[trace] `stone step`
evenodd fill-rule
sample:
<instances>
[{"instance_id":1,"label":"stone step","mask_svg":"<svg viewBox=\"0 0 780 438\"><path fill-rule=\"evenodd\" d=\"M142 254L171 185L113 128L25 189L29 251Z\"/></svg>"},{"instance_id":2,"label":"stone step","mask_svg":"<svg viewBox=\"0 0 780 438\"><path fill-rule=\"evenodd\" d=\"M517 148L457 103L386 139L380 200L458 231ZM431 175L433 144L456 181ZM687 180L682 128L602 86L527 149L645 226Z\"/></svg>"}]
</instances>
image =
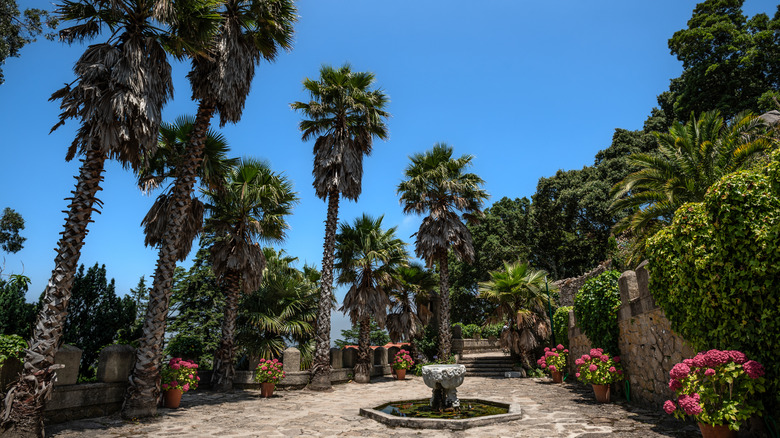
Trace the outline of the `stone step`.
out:
<instances>
[{"instance_id":1,"label":"stone step","mask_svg":"<svg viewBox=\"0 0 780 438\"><path fill-rule=\"evenodd\" d=\"M471 372L467 371L465 375L467 377L505 377L505 373L509 370L505 371L497 372Z\"/></svg>"},{"instance_id":2,"label":"stone step","mask_svg":"<svg viewBox=\"0 0 780 438\"><path fill-rule=\"evenodd\" d=\"M470 372L498 372L513 371L513 367L482 367L478 368L468 368L466 369L467 373Z\"/></svg>"}]
</instances>

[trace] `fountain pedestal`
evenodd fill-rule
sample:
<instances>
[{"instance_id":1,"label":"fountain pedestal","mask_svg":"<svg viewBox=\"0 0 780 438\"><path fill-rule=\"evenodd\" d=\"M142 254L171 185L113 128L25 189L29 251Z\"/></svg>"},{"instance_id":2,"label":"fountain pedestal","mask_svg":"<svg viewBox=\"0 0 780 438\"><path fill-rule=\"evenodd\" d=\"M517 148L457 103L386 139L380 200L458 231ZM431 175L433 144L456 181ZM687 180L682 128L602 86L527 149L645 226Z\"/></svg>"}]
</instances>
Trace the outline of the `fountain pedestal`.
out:
<instances>
[{"instance_id":1,"label":"fountain pedestal","mask_svg":"<svg viewBox=\"0 0 780 438\"><path fill-rule=\"evenodd\" d=\"M462 384L465 376L466 370L465 365L451 364L445 364L443 365L428 365L422 367L422 375L424 383L432 389L432 396L430 402L431 407L436 410L443 410L449 408L459 408L460 403L457 397L457 387Z\"/></svg>"}]
</instances>

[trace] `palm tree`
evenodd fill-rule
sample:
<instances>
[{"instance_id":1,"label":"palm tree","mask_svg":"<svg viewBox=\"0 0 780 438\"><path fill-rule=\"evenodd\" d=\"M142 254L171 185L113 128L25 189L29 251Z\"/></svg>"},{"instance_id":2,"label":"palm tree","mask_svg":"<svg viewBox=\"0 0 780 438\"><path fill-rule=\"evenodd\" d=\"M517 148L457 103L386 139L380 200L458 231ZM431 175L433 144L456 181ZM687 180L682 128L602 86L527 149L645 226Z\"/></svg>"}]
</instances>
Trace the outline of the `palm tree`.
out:
<instances>
[{"instance_id":1,"label":"palm tree","mask_svg":"<svg viewBox=\"0 0 780 438\"><path fill-rule=\"evenodd\" d=\"M751 161L772 147L772 143L764 134L765 124L761 118L748 112L739 114L728 124L717 111L703 113L698 120L693 114L687 123L675 122L667 133L655 133L659 146L656 152L634 154L628 157L629 163L640 168L615 185L612 190L613 202L610 209L615 212L627 209L634 212L617 223L614 229L616 233L628 231L635 236L637 245L633 249L632 261L637 261L643 251L645 240L661 227L669 223L677 209L685 203L702 201L709 187L723 176L749 165Z\"/></svg>"},{"instance_id":2,"label":"palm tree","mask_svg":"<svg viewBox=\"0 0 780 438\"><path fill-rule=\"evenodd\" d=\"M339 273L337 281L339 285L351 285L345 296L341 311L349 314L352 325L360 325L357 362L354 369L354 380L358 383L369 383L372 364L370 353L370 324L372 317L380 328L384 327L389 304L388 291L393 288L395 280L393 276L395 268L406 263L409 257L405 250L405 243L395 236L396 226L385 231L381 228L383 215L376 219L363 213L361 218L356 218L353 224L342 223L336 239L335 266Z\"/></svg>"},{"instance_id":3,"label":"palm tree","mask_svg":"<svg viewBox=\"0 0 780 438\"><path fill-rule=\"evenodd\" d=\"M350 200L357 200L362 190L362 163L364 155L370 155L374 137L386 139L388 134L385 120L390 115L384 110L389 98L380 90L370 90L375 78L372 72L352 72L348 64L338 69L328 66L321 67L319 81L305 79L303 83L311 98L310 103L294 102L291 107L302 112L307 119L300 122L299 127L303 131L302 140L307 141L318 135L314 145L314 188L319 199L327 200L328 206L323 249L322 276L316 331L315 359L312 368L311 388L317 390L330 389L330 319L333 276L333 257L338 220L339 197L343 196Z\"/></svg>"},{"instance_id":4,"label":"palm tree","mask_svg":"<svg viewBox=\"0 0 780 438\"><path fill-rule=\"evenodd\" d=\"M285 219L298 199L286 177L273 172L267 163L244 157L241 163L229 172L223 190L204 190L209 200L208 206L209 216L206 222L206 231L215 238L211 251L213 271L220 281L226 297L226 302L220 344L215 354L212 381L212 386L215 390L224 391L231 389L234 373L235 337L238 302L241 293L249 293L260 286L266 263L265 255L258 241L275 242L282 240L288 227Z\"/></svg>"},{"instance_id":5,"label":"palm tree","mask_svg":"<svg viewBox=\"0 0 780 438\"><path fill-rule=\"evenodd\" d=\"M431 303L435 300L434 291L437 282L431 272L425 269L421 263L412 263L407 266L401 266L397 268L395 273L396 287L389 292L391 310L387 317L386 323L391 340L395 343L405 340L410 342L410 349L413 357L417 357L415 340L422 336L423 327L432 320L432 313L430 307Z\"/></svg>"},{"instance_id":6,"label":"palm tree","mask_svg":"<svg viewBox=\"0 0 780 438\"><path fill-rule=\"evenodd\" d=\"M298 259L285 255L283 251L278 253L271 248L265 248L264 253L267 264L260 287L256 290L243 296L239 304L237 343L251 356L268 359L280 357L289 340L294 340L302 354L302 365L306 366L310 364L313 351L313 337L316 314L318 291L317 282L310 279L306 272L296 269L291 265Z\"/></svg>"},{"instance_id":7,"label":"palm tree","mask_svg":"<svg viewBox=\"0 0 780 438\"><path fill-rule=\"evenodd\" d=\"M463 221L474 224L482 215L481 207L488 194L480 186L485 182L474 173L465 173L465 169L471 165L472 155L465 155L456 159L452 157L453 148L443 143L434 144L432 150L410 156L411 163L404 172L406 179L399 184L398 188L404 213L429 214L424 219L416 235L416 255L426 261L428 268L438 263L440 276L439 337L439 357L446 358L450 357L451 341L451 330L449 318L449 294L448 253L451 248L458 258L468 263L473 262L474 254L471 234Z\"/></svg>"},{"instance_id":8,"label":"palm tree","mask_svg":"<svg viewBox=\"0 0 780 438\"><path fill-rule=\"evenodd\" d=\"M479 283L479 289L480 297L498 305L494 322L505 322L507 329L502 332L500 341L503 348L507 349L520 356L527 368L531 368L527 355L552 333L546 311L547 298L542 288L545 283L546 272L542 270L533 270L528 263L518 263L511 264L504 262L504 269L490 272L491 280Z\"/></svg>"},{"instance_id":9,"label":"palm tree","mask_svg":"<svg viewBox=\"0 0 780 438\"><path fill-rule=\"evenodd\" d=\"M109 37L107 41L89 46L74 66L76 77L74 82L53 93L51 100L60 100L61 113L53 131L71 118L79 120L80 126L66 156L68 162L77 155L83 156L73 196L69 200L66 222L58 244L55 266L43 296L43 302L26 355L25 373L5 400L0 429L15 436L42 436L44 402L51 390L56 371L53 360L61 338L73 279L92 214L101 204L95 195L100 189L105 160L116 159L125 167L138 168L145 154L155 151L163 104L172 96L171 70L162 41L178 41L181 49L191 49L175 33L182 28L152 21L151 3L145 0L83 1L66 1L58 5L57 12L64 21L74 24L60 32L61 38L68 43L81 42L94 38L105 30ZM180 17L180 23L188 26L201 13L197 3L193 2L190 17Z\"/></svg>"},{"instance_id":10,"label":"palm tree","mask_svg":"<svg viewBox=\"0 0 780 438\"><path fill-rule=\"evenodd\" d=\"M165 325L177 258L190 243L182 242L197 173L201 167L207 135L214 112L219 112L221 126L240 120L257 64L261 59L274 60L280 49L291 49L293 25L297 18L293 0L227 0L216 4L221 5L219 30L211 40L209 52L205 54L192 54L192 69L188 75L193 92L193 98L198 100L198 108L188 146L180 164L181 173L170 194L167 224L159 244L159 255L141 340L136 351L136 360L122 412L124 418L133 418L154 415L159 392L160 372ZM158 8L156 12L163 18L168 13ZM158 2L157 7L167 4L164 0Z\"/></svg>"}]
</instances>

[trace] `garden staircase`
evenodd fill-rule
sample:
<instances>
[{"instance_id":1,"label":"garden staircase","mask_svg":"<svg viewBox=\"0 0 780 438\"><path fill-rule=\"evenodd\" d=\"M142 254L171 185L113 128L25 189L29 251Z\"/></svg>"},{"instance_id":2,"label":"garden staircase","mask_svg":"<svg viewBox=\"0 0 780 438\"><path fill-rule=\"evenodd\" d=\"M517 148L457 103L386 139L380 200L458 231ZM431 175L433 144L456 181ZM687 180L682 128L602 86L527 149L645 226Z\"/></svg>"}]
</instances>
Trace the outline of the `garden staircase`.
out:
<instances>
[{"instance_id":1,"label":"garden staircase","mask_svg":"<svg viewBox=\"0 0 780 438\"><path fill-rule=\"evenodd\" d=\"M489 377L505 377L505 372L516 371L514 368L515 363L511 357L499 351L494 352L472 353L467 353L462 355L458 362L466 366L466 376Z\"/></svg>"}]
</instances>

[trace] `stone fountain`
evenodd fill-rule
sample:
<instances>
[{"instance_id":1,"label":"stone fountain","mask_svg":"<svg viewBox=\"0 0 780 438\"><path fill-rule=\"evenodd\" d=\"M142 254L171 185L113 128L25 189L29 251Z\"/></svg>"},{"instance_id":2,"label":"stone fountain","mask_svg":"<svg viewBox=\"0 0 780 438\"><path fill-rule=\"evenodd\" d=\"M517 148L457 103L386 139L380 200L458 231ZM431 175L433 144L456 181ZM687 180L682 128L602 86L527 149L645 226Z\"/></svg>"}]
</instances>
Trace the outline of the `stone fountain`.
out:
<instances>
[{"instance_id":1,"label":"stone fountain","mask_svg":"<svg viewBox=\"0 0 780 438\"><path fill-rule=\"evenodd\" d=\"M422 375L424 383L432 389L432 396L430 400L430 407L438 412L446 409L458 409L460 406L460 402L457 396L457 388L463 383L466 371L465 365L457 364L441 364L437 365L428 365L422 367Z\"/></svg>"}]
</instances>

